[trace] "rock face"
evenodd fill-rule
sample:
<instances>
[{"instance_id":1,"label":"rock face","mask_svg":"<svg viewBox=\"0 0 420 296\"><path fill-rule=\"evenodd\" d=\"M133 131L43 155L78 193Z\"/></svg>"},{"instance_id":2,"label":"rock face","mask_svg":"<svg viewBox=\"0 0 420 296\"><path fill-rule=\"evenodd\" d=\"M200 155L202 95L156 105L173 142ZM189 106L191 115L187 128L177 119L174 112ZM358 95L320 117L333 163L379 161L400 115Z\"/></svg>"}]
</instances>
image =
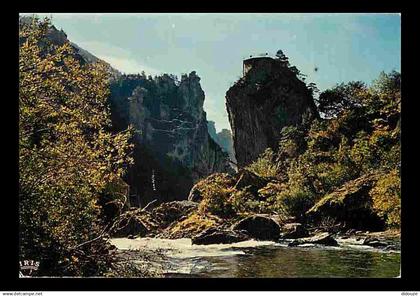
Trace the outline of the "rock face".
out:
<instances>
[{"instance_id":1,"label":"rock face","mask_svg":"<svg viewBox=\"0 0 420 296\"><path fill-rule=\"evenodd\" d=\"M307 123L319 116L310 91L302 81L298 79L296 73L277 59L266 57L262 58L253 58L244 61L244 76L229 89L226 94L226 104L233 135L234 148L238 166L245 166L254 160L268 147L277 150L282 128L291 125L295 126Z\"/></svg>"},{"instance_id":2,"label":"rock face","mask_svg":"<svg viewBox=\"0 0 420 296\"><path fill-rule=\"evenodd\" d=\"M255 215L243 219L232 226L232 230L237 231L243 231L250 237L259 240L277 240L280 235L280 227L274 220L263 216Z\"/></svg>"},{"instance_id":3,"label":"rock face","mask_svg":"<svg viewBox=\"0 0 420 296\"><path fill-rule=\"evenodd\" d=\"M129 171L127 181L130 185L131 205L138 206L143 206L152 200L166 201L185 199L193 184L199 179L215 172L233 172L228 160L228 156L208 134L206 115L203 109L205 95L200 85L200 79L194 71L188 75L184 74L179 82L173 75L164 75L154 78L143 75L123 75L111 66L69 40L64 31L52 26L48 29L47 37L52 43L59 46L68 41L74 50L75 57L81 64L101 62L107 64L110 75L110 87L111 93L110 100L111 114L114 128L117 132L127 128L129 124L134 126L136 135L134 152L135 164ZM19 26L29 25L32 21L32 17L19 17Z\"/></svg>"},{"instance_id":4,"label":"rock face","mask_svg":"<svg viewBox=\"0 0 420 296\"><path fill-rule=\"evenodd\" d=\"M375 231L383 230L385 226L384 222L372 209L372 199L369 194L370 190L379 176L373 174L368 174L348 182L337 190L323 198L310 209L306 213L308 220L314 222L321 222L322 217L330 217L336 221L344 224L346 228L350 228Z\"/></svg>"},{"instance_id":5,"label":"rock face","mask_svg":"<svg viewBox=\"0 0 420 296\"><path fill-rule=\"evenodd\" d=\"M236 163L236 159L235 154L233 147L233 140L231 131L227 129L223 129L219 132L217 134L215 126L215 122L211 121L208 121L208 128L209 134L216 143L221 147L223 151L227 152L231 160L235 163Z\"/></svg>"},{"instance_id":6,"label":"rock face","mask_svg":"<svg viewBox=\"0 0 420 296\"><path fill-rule=\"evenodd\" d=\"M245 169L240 169L235 176L237 181L236 182L234 186L235 189L240 190L245 189L243 188L248 188L248 191L252 193L253 195L258 196L258 191L262 188L266 186L271 180L268 178L259 176L250 171Z\"/></svg>"},{"instance_id":7,"label":"rock face","mask_svg":"<svg viewBox=\"0 0 420 296\"><path fill-rule=\"evenodd\" d=\"M206 113L202 110L205 96L200 84L200 79L195 72L182 76L179 82L176 77L165 74L154 78L143 75L124 75L119 79L111 84L111 95L110 99L113 122L120 129L124 129L129 125L133 125L136 133L135 142L134 167L131 171L128 182L132 186L133 203L146 202L154 198L164 201L185 199L193 184L197 180L215 172L232 172L228 160L228 156L209 135L207 128Z\"/></svg>"}]
</instances>

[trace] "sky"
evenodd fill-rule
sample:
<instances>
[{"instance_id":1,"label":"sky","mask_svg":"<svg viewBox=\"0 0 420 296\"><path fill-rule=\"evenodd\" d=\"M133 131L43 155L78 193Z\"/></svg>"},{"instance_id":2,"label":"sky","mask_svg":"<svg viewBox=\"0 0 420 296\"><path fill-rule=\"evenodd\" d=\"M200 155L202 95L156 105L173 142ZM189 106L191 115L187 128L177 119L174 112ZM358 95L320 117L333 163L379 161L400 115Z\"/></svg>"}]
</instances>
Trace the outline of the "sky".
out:
<instances>
[{"instance_id":1,"label":"sky","mask_svg":"<svg viewBox=\"0 0 420 296\"><path fill-rule=\"evenodd\" d=\"M360 80L369 84L383 71L388 72L395 70L400 71L401 63L401 18L399 14L316 14L302 13L298 14L260 13L179 13L167 14L163 13L131 14L46 14L38 13L39 16L52 16L52 22L59 29L63 29L67 35L69 40L109 63L115 68L124 73L138 73L142 71L153 76L165 73L178 75L195 71L201 78L201 85L206 95L204 106L208 120L216 121L216 129L230 128L225 105L225 93L229 88L242 74L242 60L246 57L266 52L273 56L280 48L289 58L289 62L307 76L306 82L314 82L321 91L332 87L338 83Z\"/></svg>"}]
</instances>

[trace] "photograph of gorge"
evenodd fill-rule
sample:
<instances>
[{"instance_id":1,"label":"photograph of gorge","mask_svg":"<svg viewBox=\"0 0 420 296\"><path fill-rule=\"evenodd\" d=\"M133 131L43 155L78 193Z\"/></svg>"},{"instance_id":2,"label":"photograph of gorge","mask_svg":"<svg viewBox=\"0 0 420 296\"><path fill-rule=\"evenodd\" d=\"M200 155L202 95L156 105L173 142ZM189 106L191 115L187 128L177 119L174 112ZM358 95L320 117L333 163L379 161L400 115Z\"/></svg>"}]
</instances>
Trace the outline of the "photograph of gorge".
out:
<instances>
[{"instance_id":1,"label":"photograph of gorge","mask_svg":"<svg viewBox=\"0 0 420 296\"><path fill-rule=\"evenodd\" d=\"M19 277L182 278L397 278L401 276L401 14L395 13L25 13L18 14L19 87L18 146L19 202Z\"/></svg>"}]
</instances>

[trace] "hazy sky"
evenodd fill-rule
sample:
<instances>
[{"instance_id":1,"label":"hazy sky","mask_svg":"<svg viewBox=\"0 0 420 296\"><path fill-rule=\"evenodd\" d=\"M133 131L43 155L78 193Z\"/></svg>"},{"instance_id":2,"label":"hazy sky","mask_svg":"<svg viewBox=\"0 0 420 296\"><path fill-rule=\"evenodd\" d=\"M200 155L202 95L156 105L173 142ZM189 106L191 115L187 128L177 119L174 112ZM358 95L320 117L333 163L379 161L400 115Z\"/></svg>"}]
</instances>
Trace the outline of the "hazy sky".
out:
<instances>
[{"instance_id":1,"label":"hazy sky","mask_svg":"<svg viewBox=\"0 0 420 296\"><path fill-rule=\"evenodd\" d=\"M302 73L307 75L307 82L315 82L321 91L333 86L337 83L355 80L360 80L370 83L383 70L388 72L394 69L400 71L401 44L400 14L227 14L211 13L213 14L52 14L53 24L59 29L63 29L70 40L125 73L138 73L143 70L148 74L171 73L179 76L183 73L194 71L201 77L201 85L206 94L204 106L208 120L215 120L217 130L224 128L230 129L225 106L225 93L232 84L242 74L242 59L252 54L266 53L273 54L280 48L288 56L291 64L296 66ZM42 16L51 14L37 14ZM319 69L316 73L314 67Z\"/></svg>"}]
</instances>

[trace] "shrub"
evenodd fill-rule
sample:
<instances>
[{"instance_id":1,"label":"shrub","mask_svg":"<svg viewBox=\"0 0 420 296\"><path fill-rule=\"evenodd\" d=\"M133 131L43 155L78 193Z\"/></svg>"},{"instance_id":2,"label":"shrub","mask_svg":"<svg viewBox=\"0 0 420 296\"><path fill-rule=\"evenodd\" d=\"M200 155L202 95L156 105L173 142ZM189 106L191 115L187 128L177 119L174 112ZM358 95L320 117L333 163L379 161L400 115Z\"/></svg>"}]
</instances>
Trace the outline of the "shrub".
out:
<instances>
[{"instance_id":1,"label":"shrub","mask_svg":"<svg viewBox=\"0 0 420 296\"><path fill-rule=\"evenodd\" d=\"M234 190L231 186L233 186L231 178L229 178L227 174L215 174L200 182L201 186L199 188L202 198L199 206L199 210L202 214L209 213L223 217L234 215L235 213L230 197Z\"/></svg>"},{"instance_id":2,"label":"shrub","mask_svg":"<svg viewBox=\"0 0 420 296\"><path fill-rule=\"evenodd\" d=\"M372 196L373 204L373 208L377 211L379 215L385 218L386 222L389 227L400 227L401 201L401 183L399 174L397 169L395 169L390 172L383 175L377 182L375 186L371 189L370 194Z\"/></svg>"},{"instance_id":3,"label":"shrub","mask_svg":"<svg viewBox=\"0 0 420 296\"><path fill-rule=\"evenodd\" d=\"M272 149L271 148L267 148L259 157L258 159L249 165L246 169L247 169L257 175L263 177L273 177L277 176L278 172L278 165L276 161L275 160L275 155Z\"/></svg>"},{"instance_id":4,"label":"shrub","mask_svg":"<svg viewBox=\"0 0 420 296\"><path fill-rule=\"evenodd\" d=\"M219 222L218 218L207 213L203 213L199 212L200 213L194 213L189 216L184 220L176 224L171 228L169 229L170 237L175 238L185 236L182 234L187 234L190 236L201 232L215 225Z\"/></svg>"},{"instance_id":5,"label":"shrub","mask_svg":"<svg viewBox=\"0 0 420 296\"><path fill-rule=\"evenodd\" d=\"M230 199L233 208L235 212L239 214L248 213L261 213L265 212L265 208L263 202L257 198L251 193L247 190L248 188L247 187L241 190L238 190L232 193Z\"/></svg>"},{"instance_id":6,"label":"shrub","mask_svg":"<svg viewBox=\"0 0 420 296\"><path fill-rule=\"evenodd\" d=\"M296 188L292 187L279 193L277 197L277 207L283 209L289 216L293 216L299 219L302 219L305 212L311 208L315 204L314 198L314 194L310 191L303 188Z\"/></svg>"}]
</instances>

